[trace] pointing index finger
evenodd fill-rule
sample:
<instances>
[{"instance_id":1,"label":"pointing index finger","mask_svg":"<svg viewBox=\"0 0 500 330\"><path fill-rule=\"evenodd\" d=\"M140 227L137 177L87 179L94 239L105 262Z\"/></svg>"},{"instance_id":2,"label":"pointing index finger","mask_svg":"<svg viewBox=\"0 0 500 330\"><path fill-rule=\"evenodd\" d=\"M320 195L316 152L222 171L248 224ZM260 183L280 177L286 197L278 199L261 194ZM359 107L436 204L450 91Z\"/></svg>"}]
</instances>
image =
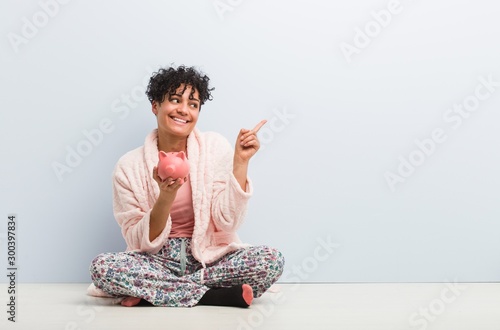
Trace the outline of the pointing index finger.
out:
<instances>
[{"instance_id":1,"label":"pointing index finger","mask_svg":"<svg viewBox=\"0 0 500 330\"><path fill-rule=\"evenodd\" d=\"M260 121L254 128L252 131L255 133L257 133L260 129L267 121L268 120L263 119L265 120Z\"/></svg>"}]
</instances>

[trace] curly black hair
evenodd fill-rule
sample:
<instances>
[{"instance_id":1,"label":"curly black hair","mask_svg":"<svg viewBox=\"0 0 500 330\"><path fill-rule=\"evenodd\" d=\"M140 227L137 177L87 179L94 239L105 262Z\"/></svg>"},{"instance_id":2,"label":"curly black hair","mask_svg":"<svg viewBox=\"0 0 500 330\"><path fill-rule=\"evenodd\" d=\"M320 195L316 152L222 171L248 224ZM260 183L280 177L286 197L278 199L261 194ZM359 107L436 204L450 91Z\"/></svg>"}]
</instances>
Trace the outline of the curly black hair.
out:
<instances>
[{"instance_id":1,"label":"curly black hair","mask_svg":"<svg viewBox=\"0 0 500 330\"><path fill-rule=\"evenodd\" d=\"M186 67L182 65L176 68L172 67L164 68L160 68L158 72L153 73L146 90L146 94L151 103L154 101L161 103L164 101L167 94L174 95L177 89L183 84L185 85L183 92L187 86L191 86L192 88L189 98L192 100L195 90L199 92L201 106L208 100L212 100L211 92L215 88L209 88L209 77L193 67Z\"/></svg>"}]
</instances>

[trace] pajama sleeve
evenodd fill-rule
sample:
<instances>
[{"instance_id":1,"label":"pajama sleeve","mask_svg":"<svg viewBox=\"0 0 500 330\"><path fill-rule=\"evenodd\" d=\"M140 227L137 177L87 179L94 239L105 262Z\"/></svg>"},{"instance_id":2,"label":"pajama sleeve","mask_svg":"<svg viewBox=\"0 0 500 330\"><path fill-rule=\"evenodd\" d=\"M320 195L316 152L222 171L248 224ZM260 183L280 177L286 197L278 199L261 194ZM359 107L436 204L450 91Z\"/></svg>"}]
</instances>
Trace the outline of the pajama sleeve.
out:
<instances>
[{"instance_id":1,"label":"pajama sleeve","mask_svg":"<svg viewBox=\"0 0 500 330\"><path fill-rule=\"evenodd\" d=\"M145 185L140 178L142 177L135 172L139 171L133 167L125 167L120 160L114 172L113 183L113 209L115 218L121 228L122 234L127 244L127 251L135 251L146 252L154 254L158 252L168 238L171 226L171 219L169 214L164 230L152 241L149 240L150 216L153 205L149 205Z\"/></svg>"},{"instance_id":2,"label":"pajama sleeve","mask_svg":"<svg viewBox=\"0 0 500 330\"><path fill-rule=\"evenodd\" d=\"M211 216L218 231L234 232L239 228L243 221L247 210L248 201L253 192L252 184L248 176L245 192L241 187L238 182L233 173L233 160L234 152L229 143L224 137L220 136L215 148L212 151L214 158L214 167L213 196L211 210Z\"/></svg>"}]
</instances>

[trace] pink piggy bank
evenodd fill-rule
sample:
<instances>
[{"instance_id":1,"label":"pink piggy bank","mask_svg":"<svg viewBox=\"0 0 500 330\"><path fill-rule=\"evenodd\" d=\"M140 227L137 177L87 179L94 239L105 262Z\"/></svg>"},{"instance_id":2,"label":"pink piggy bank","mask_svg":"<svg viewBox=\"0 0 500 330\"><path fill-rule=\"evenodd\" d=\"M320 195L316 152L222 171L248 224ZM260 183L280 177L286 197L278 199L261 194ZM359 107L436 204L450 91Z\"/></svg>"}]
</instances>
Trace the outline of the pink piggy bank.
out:
<instances>
[{"instance_id":1,"label":"pink piggy bank","mask_svg":"<svg viewBox=\"0 0 500 330\"><path fill-rule=\"evenodd\" d=\"M171 177L174 179L181 178L185 178L189 173L189 164L186 157L185 153L183 151L179 152L172 152L166 153L163 151L159 152L158 172L158 176L164 181L167 177Z\"/></svg>"}]
</instances>

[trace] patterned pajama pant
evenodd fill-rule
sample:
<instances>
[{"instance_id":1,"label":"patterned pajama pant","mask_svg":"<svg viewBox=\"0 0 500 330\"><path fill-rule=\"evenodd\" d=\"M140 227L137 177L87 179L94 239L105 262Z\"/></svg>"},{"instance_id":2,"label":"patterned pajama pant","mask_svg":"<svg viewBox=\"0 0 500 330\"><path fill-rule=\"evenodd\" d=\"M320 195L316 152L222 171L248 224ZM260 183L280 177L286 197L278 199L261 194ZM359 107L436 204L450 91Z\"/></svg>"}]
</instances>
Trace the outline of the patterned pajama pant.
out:
<instances>
[{"instance_id":1,"label":"patterned pajama pant","mask_svg":"<svg viewBox=\"0 0 500 330\"><path fill-rule=\"evenodd\" d=\"M234 286L248 283L253 289L254 297L260 297L283 273L284 259L281 253L275 249L264 246L256 246L238 250L228 254L203 268L201 264L191 255L191 238L170 238L158 253L154 254L139 252L104 253L97 256L90 265L91 278L96 287L113 296L126 296L139 297L157 306L193 307L201 298L209 288Z\"/></svg>"}]
</instances>

